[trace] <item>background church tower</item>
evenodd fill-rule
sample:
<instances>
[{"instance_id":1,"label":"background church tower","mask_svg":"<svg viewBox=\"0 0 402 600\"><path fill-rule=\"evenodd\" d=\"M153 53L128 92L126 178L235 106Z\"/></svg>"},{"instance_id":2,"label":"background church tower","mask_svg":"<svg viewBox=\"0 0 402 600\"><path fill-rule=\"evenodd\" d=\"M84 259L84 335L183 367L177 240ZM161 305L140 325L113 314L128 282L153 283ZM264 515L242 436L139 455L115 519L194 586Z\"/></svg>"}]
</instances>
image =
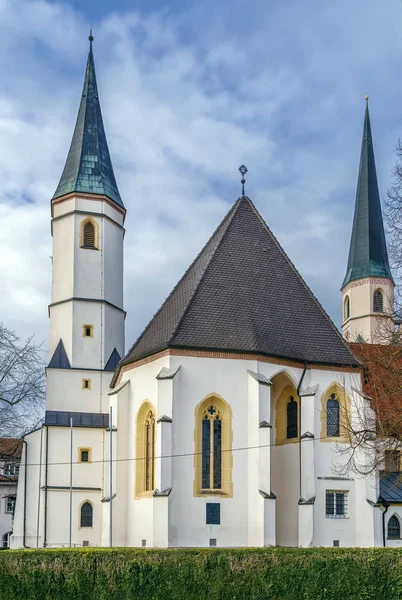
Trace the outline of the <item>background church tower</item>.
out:
<instances>
[{"instance_id":1,"label":"background church tower","mask_svg":"<svg viewBox=\"0 0 402 600\"><path fill-rule=\"evenodd\" d=\"M394 284L389 264L378 187L368 104L368 96L366 96L366 106L360 164L352 232L346 276L342 285L343 315L343 334L346 340L373 343L386 343L392 335L394 302Z\"/></svg>"},{"instance_id":2,"label":"background church tower","mask_svg":"<svg viewBox=\"0 0 402 600\"><path fill-rule=\"evenodd\" d=\"M89 35L90 45L82 96L72 141L62 176L51 203L53 247L52 301L49 307L50 323L50 361L47 372L48 382L47 411L108 412L108 399L106 394L112 373L124 351L123 270L123 247L125 210L115 179L104 128L99 100L92 47L93 35Z\"/></svg>"}]
</instances>

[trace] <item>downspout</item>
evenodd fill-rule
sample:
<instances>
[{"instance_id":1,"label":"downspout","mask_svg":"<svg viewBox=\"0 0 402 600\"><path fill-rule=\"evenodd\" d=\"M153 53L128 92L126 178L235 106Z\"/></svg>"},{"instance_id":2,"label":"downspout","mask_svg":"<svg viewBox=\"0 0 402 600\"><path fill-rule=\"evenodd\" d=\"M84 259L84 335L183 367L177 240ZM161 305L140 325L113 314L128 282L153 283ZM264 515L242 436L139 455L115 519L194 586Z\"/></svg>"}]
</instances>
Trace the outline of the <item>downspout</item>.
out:
<instances>
[{"instance_id":1,"label":"downspout","mask_svg":"<svg viewBox=\"0 0 402 600\"><path fill-rule=\"evenodd\" d=\"M299 498L301 498L302 485L301 482L302 473L301 454L301 404L300 391L302 383L303 382L308 365L307 361L305 359L303 372L300 379L297 389L297 395L299 399L298 423L299 441Z\"/></svg>"},{"instance_id":2,"label":"downspout","mask_svg":"<svg viewBox=\"0 0 402 600\"><path fill-rule=\"evenodd\" d=\"M385 516L389 508L390 504L389 502L385 500L380 496L378 499L378 503L381 503L385 509L386 510L381 511L382 513L382 525L383 543L383 547L386 547L385 523Z\"/></svg>"},{"instance_id":3,"label":"downspout","mask_svg":"<svg viewBox=\"0 0 402 600\"><path fill-rule=\"evenodd\" d=\"M26 509L27 501L26 503L27 497L27 473L28 449L28 445L27 441L23 438L23 443L25 447L25 457L24 480L24 484L23 517L23 547L27 549L26 542Z\"/></svg>"},{"instance_id":4,"label":"downspout","mask_svg":"<svg viewBox=\"0 0 402 600\"><path fill-rule=\"evenodd\" d=\"M47 547L47 504L48 496L47 498L48 478L48 458L49 436L49 430L47 425L46 430L46 441L45 464L45 487L44 510L44 540L43 547Z\"/></svg>"}]
</instances>

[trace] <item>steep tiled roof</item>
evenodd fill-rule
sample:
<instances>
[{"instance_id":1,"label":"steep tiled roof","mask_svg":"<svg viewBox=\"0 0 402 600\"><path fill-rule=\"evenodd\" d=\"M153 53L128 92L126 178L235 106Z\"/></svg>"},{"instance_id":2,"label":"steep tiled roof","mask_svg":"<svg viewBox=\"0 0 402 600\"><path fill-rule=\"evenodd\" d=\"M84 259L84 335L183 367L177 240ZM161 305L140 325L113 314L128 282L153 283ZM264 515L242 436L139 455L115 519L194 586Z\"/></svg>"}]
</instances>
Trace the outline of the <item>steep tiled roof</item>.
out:
<instances>
[{"instance_id":1,"label":"steep tiled roof","mask_svg":"<svg viewBox=\"0 0 402 600\"><path fill-rule=\"evenodd\" d=\"M358 365L335 326L294 267L249 198L241 196L234 205L203 249L120 364L128 363L166 348L185 348L248 352L331 365Z\"/></svg>"},{"instance_id":2,"label":"steep tiled roof","mask_svg":"<svg viewBox=\"0 0 402 600\"><path fill-rule=\"evenodd\" d=\"M71 368L71 366L66 352L64 346L62 339L61 338L49 363L48 368L69 369Z\"/></svg>"},{"instance_id":3,"label":"steep tiled roof","mask_svg":"<svg viewBox=\"0 0 402 600\"><path fill-rule=\"evenodd\" d=\"M363 136L354 217L347 270L342 288L351 281L370 276L385 277L393 280L389 265L377 179L368 103L366 107Z\"/></svg>"},{"instance_id":4,"label":"steep tiled roof","mask_svg":"<svg viewBox=\"0 0 402 600\"><path fill-rule=\"evenodd\" d=\"M108 147L101 111L98 93L92 47L92 34L90 40L90 46L83 89L77 120L70 148L62 176L53 198L57 198L73 192L78 192L105 195L120 206L124 207L116 182Z\"/></svg>"},{"instance_id":5,"label":"steep tiled roof","mask_svg":"<svg viewBox=\"0 0 402 600\"><path fill-rule=\"evenodd\" d=\"M19 438L0 438L0 457L6 457L10 458L11 457L20 458L22 451L22 447L23 441Z\"/></svg>"}]
</instances>

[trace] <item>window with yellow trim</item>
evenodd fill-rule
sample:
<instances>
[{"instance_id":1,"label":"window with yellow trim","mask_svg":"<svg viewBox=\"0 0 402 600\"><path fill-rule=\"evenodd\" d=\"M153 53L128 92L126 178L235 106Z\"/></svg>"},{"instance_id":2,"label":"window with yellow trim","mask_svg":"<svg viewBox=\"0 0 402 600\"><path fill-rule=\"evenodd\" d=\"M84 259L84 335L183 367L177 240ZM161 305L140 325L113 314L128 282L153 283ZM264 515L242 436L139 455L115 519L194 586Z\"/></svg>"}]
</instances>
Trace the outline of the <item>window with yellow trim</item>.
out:
<instances>
[{"instance_id":1,"label":"window with yellow trim","mask_svg":"<svg viewBox=\"0 0 402 600\"><path fill-rule=\"evenodd\" d=\"M347 442L349 437L349 433L351 425L350 420L350 399L344 387L337 383L333 383L325 390L321 397L321 431L320 435L321 441L326 442L336 441L337 442Z\"/></svg>"},{"instance_id":2,"label":"window with yellow trim","mask_svg":"<svg viewBox=\"0 0 402 600\"><path fill-rule=\"evenodd\" d=\"M344 302L344 319L345 321L349 319L350 317L350 300L349 296L346 296Z\"/></svg>"},{"instance_id":3,"label":"window with yellow trim","mask_svg":"<svg viewBox=\"0 0 402 600\"><path fill-rule=\"evenodd\" d=\"M275 422L276 442L277 444L297 442L299 438L299 399L295 387L292 385L286 385L282 390L276 402L276 413Z\"/></svg>"},{"instance_id":4,"label":"window with yellow trim","mask_svg":"<svg viewBox=\"0 0 402 600\"><path fill-rule=\"evenodd\" d=\"M135 472L135 496L138 497L144 495L151 495L155 488L155 453L156 431L156 414L154 409L149 402L144 402L140 408L137 416L136 433L136 449Z\"/></svg>"},{"instance_id":5,"label":"window with yellow trim","mask_svg":"<svg viewBox=\"0 0 402 600\"><path fill-rule=\"evenodd\" d=\"M220 396L210 396L196 407L196 419L195 440L196 444L195 461L196 474L194 488L194 495L209 495L232 496L232 436L231 421L232 415L230 407Z\"/></svg>"},{"instance_id":6,"label":"window with yellow trim","mask_svg":"<svg viewBox=\"0 0 402 600\"><path fill-rule=\"evenodd\" d=\"M78 448L78 462L81 463L91 463L92 461L92 449L88 447L84 447L86 448Z\"/></svg>"},{"instance_id":7,"label":"window with yellow trim","mask_svg":"<svg viewBox=\"0 0 402 600\"><path fill-rule=\"evenodd\" d=\"M98 249L99 245L98 241L99 237L99 228L98 224L95 220L91 218L87 218L81 222L80 237L80 247L87 249Z\"/></svg>"},{"instance_id":8,"label":"window with yellow trim","mask_svg":"<svg viewBox=\"0 0 402 600\"><path fill-rule=\"evenodd\" d=\"M326 434L330 437L340 437L340 409L339 402L335 394L332 393L326 403L326 411L327 429Z\"/></svg>"}]
</instances>

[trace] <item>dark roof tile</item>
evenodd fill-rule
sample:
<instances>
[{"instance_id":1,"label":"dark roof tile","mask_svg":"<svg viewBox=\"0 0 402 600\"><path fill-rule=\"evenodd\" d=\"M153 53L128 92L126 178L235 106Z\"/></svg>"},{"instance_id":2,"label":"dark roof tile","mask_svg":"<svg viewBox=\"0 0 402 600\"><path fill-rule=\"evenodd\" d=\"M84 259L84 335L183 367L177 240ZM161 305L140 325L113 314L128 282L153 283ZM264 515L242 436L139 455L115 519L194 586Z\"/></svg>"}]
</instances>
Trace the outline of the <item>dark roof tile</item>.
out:
<instances>
[{"instance_id":1,"label":"dark roof tile","mask_svg":"<svg viewBox=\"0 0 402 600\"><path fill-rule=\"evenodd\" d=\"M168 347L250 352L321 364L358 365L337 329L292 264L249 198L241 196L235 204L121 363L125 364Z\"/></svg>"}]
</instances>

